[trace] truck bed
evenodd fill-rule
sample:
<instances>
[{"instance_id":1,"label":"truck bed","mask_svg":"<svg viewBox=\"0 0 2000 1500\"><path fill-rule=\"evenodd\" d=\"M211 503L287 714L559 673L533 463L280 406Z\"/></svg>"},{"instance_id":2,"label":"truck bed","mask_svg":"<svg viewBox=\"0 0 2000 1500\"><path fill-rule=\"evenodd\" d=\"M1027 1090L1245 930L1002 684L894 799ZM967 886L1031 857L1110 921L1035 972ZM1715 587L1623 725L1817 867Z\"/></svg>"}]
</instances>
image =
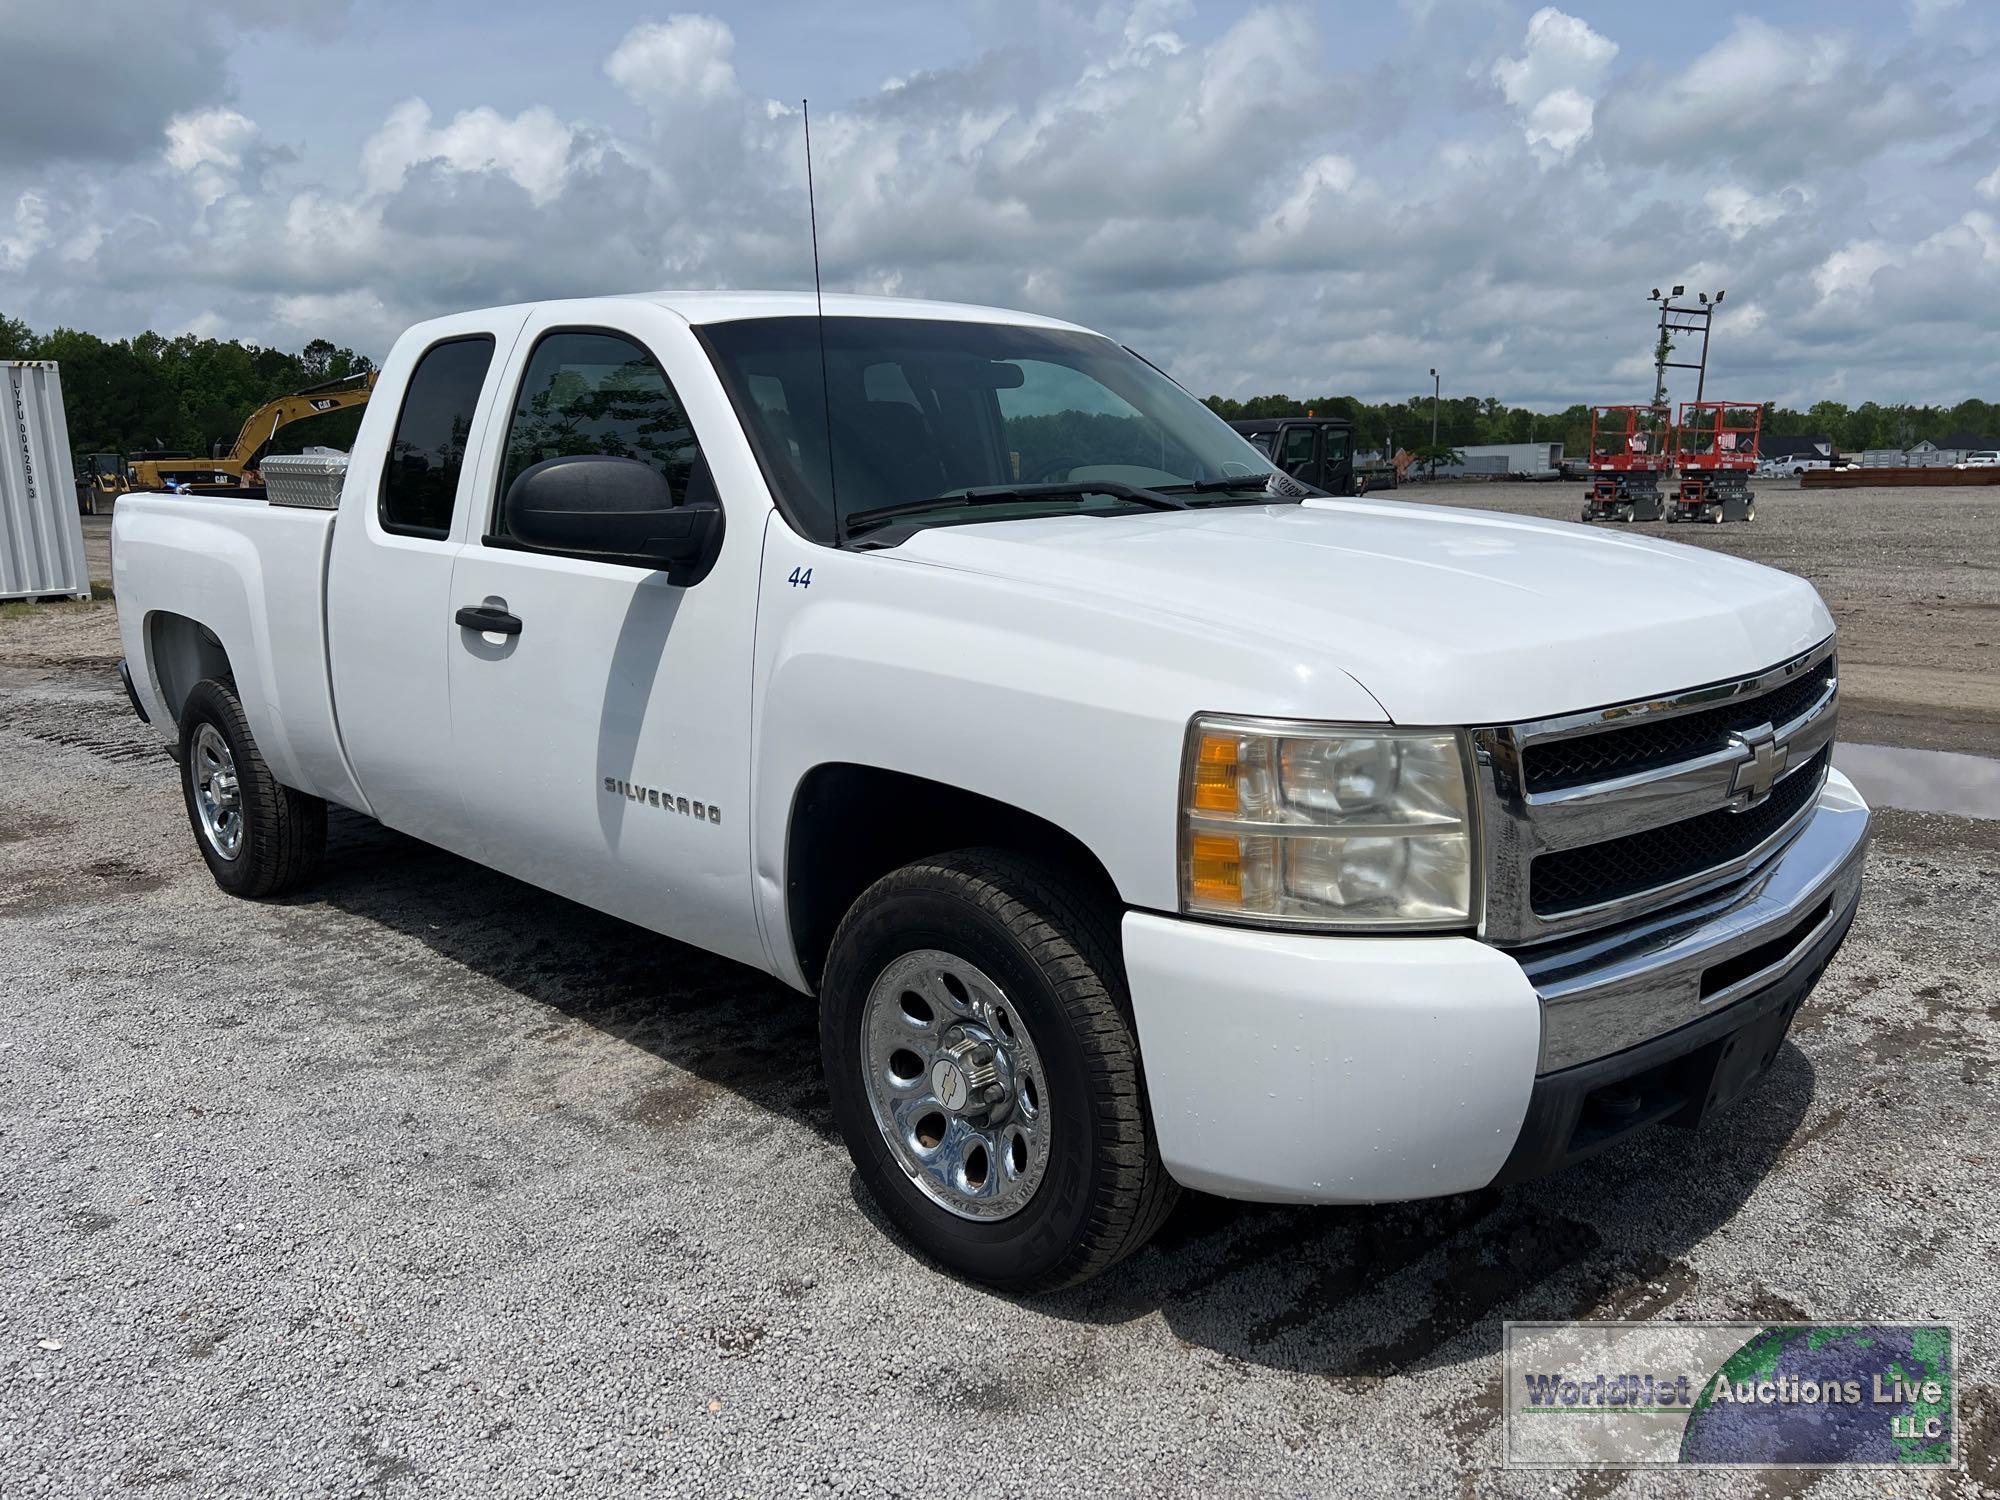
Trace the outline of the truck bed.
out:
<instances>
[{"instance_id":1,"label":"truck bed","mask_svg":"<svg viewBox=\"0 0 2000 1500\"><path fill-rule=\"evenodd\" d=\"M113 572L123 648L137 694L154 728L169 741L175 736L177 708L199 673L213 668L188 649L180 620L201 621L226 654L249 725L273 774L284 784L366 812L367 806L342 750L330 685L325 609L326 568L336 515L329 511L278 507L250 497L131 494L120 498L113 520Z\"/></svg>"}]
</instances>

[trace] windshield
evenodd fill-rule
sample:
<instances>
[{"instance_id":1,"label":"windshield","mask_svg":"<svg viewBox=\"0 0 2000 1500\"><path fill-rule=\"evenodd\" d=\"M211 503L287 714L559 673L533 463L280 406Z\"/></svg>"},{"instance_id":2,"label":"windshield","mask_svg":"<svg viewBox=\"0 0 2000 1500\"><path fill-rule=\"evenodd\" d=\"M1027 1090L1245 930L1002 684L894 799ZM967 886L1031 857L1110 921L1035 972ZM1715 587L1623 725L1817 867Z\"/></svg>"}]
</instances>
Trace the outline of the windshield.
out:
<instances>
[{"instance_id":1,"label":"windshield","mask_svg":"<svg viewBox=\"0 0 2000 1500\"><path fill-rule=\"evenodd\" d=\"M1188 493L1191 505L1253 500L1272 465L1223 421L1154 368L1104 337L1062 330L935 320L837 317L825 320L825 385L818 319L799 317L729 321L701 329L779 503L796 526L818 542L835 544L858 513L1011 486L1077 486L1066 494L981 495L978 509L947 505L896 518L903 526L1087 511L1102 513L1141 509L1132 499L1083 490L1092 481L1156 491L1243 476L1245 487ZM827 459L828 416L822 389L832 390L833 465Z\"/></svg>"}]
</instances>

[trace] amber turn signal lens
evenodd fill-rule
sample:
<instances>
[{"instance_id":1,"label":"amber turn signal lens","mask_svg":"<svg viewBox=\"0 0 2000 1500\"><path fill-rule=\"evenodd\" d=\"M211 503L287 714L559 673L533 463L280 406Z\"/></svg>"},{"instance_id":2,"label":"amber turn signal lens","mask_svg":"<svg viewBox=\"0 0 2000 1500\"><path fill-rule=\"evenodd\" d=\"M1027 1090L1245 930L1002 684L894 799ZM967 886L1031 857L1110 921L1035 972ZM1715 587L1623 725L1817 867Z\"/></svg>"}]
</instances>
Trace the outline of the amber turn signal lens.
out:
<instances>
[{"instance_id":1,"label":"amber turn signal lens","mask_svg":"<svg viewBox=\"0 0 2000 1500\"><path fill-rule=\"evenodd\" d=\"M1238 811L1239 738L1235 734L1205 733L1201 739L1195 763L1192 803L1194 811L1233 814Z\"/></svg>"},{"instance_id":2,"label":"amber turn signal lens","mask_svg":"<svg viewBox=\"0 0 2000 1500\"><path fill-rule=\"evenodd\" d=\"M1190 858L1190 881L1193 895L1205 904L1239 906L1242 902L1242 868L1241 841L1233 836L1197 832L1191 837Z\"/></svg>"}]
</instances>

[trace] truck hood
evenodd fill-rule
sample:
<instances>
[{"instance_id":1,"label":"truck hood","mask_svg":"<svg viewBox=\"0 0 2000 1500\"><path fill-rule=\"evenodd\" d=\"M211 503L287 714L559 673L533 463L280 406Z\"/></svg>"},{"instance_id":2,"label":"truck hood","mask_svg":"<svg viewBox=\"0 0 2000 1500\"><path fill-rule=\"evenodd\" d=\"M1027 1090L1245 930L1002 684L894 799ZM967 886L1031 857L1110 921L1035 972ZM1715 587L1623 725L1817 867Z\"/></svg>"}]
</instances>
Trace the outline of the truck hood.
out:
<instances>
[{"instance_id":1,"label":"truck hood","mask_svg":"<svg viewBox=\"0 0 2000 1500\"><path fill-rule=\"evenodd\" d=\"M1315 669L1334 667L1360 683L1396 723L1450 725L1519 721L1655 696L1757 671L1813 646L1833 632L1832 620L1812 586L1791 575L1707 550L1631 534L1485 512L1367 500L1310 502L1098 517L1072 516L938 527L917 531L894 552L912 562L967 571L1200 627L1259 651L1283 653L1305 682ZM1271 712L1265 705L1216 703L1216 710Z\"/></svg>"}]
</instances>

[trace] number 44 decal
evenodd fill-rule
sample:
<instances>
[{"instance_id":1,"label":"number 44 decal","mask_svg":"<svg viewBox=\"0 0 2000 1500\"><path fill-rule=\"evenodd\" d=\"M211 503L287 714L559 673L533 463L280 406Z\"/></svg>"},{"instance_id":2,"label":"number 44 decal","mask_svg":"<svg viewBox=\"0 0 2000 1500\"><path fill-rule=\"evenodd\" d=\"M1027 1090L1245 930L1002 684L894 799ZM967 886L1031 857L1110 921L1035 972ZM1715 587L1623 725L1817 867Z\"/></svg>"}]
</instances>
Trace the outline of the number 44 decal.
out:
<instances>
[{"instance_id":1,"label":"number 44 decal","mask_svg":"<svg viewBox=\"0 0 2000 1500\"><path fill-rule=\"evenodd\" d=\"M802 588L810 588L812 580L812 569L795 567L790 574L788 581L793 587Z\"/></svg>"}]
</instances>

